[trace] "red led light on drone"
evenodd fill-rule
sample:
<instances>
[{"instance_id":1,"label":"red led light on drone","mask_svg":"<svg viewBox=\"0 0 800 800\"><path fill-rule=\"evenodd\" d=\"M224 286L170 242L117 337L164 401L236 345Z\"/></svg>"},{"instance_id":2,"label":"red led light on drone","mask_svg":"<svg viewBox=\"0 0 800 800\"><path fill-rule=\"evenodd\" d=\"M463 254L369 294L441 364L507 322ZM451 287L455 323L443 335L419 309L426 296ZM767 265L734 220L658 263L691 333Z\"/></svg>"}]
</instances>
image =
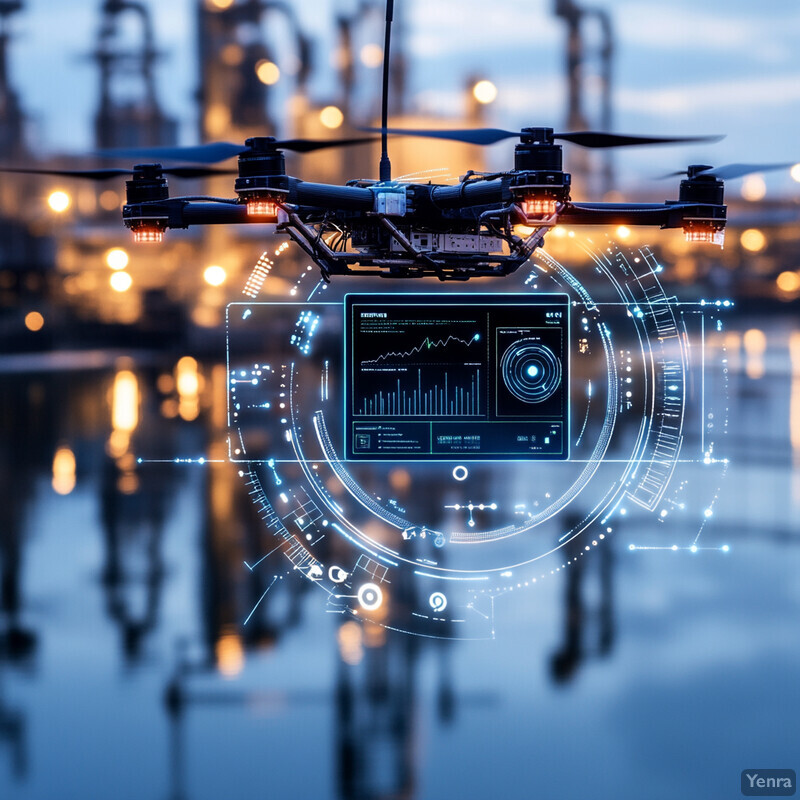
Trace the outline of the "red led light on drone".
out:
<instances>
[{"instance_id":1,"label":"red led light on drone","mask_svg":"<svg viewBox=\"0 0 800 800\"><path fill-rule=\"evenodd\" d=\"M686 241L690 242L709 243L713 241L714 232L710 230L706 231L702 230L694 230L688 229L684 231Z\"/></svg>"},{"instance_id":2,"label":"red led light on drone","mask_svg":"<svg viewBox=\"0 0 800 800\"><path fill-rule=\"evenodd\" d=\"M267 222L277 222L278 216L278 206L275 200L259 198L248 199L246 204L248 216L256 216Z\"/></svg>"},{"instance_id":3,"label":"red led light on drone","mask_svg":"<svg viewBox=\"0 0 800 800\"><path fill-rule=\"evenodd\" d=\"M713 244L722 247L724 244L725 232L724 228L714 224L690 222L683 227L684 236L687 242Z\"/></svg>"},{"instance_id":4,"label":"red led light on drone","mask_svg":"<svg viewBox=\"0 0 800 800\"><path fill-rule=\"evenodd\" d=\"M163 229L155 227L143 227L133 230L133 239L135 243L159 243L163 241L164 233Z\"/></svg>"},{"instance_id":5,"label":"red led light on drone","mask_svg":"<svg viewBox=\"0 0 800 800\"><path fill-rule=\"evenodd\" d=\"M523 198L522 205L523 211L527 218L549 216L556 212L558 200L548 197L527 196Z\"/></svg>"}]
</instances>

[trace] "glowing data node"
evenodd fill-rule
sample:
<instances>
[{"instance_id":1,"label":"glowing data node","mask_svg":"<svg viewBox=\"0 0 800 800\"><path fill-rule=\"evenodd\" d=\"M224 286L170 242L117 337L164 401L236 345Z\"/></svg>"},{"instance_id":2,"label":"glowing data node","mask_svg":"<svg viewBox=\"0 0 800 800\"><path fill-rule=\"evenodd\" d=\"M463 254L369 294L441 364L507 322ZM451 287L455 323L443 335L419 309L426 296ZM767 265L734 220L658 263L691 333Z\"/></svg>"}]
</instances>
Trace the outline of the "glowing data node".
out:
<instances>
[{"instance_id":1,"label":"glowing data node","mask_svg":"<svg viewBox=\"0 0 800 800\"><path fill-rule=\"evenodd\" d=\"M447 597L441 592L433 592L429 598L429 603L433 611L438 612L444 611L447 606Z\"/></svg>"},{"instance_id":2,"label":"glowing data node","mask_svg":"<svg viewBox=\"0 0 800 800\"><path fill-rule=\"evenodd\" d=\"M383 593L378 585L371 583L365 583L359 588L357 596L358 602L364 610L373 611L377 609L381 606L383 599Z\"/></svg>"}]
</instances>

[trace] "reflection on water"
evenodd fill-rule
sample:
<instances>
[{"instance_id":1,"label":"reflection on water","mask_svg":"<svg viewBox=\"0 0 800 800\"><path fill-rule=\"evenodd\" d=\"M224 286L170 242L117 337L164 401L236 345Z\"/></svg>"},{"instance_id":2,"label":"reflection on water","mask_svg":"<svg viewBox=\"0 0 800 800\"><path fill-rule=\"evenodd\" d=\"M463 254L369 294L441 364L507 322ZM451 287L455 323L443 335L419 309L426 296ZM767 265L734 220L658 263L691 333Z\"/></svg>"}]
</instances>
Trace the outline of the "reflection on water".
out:
<instances>
[{"instance_id":1,"label":"reflection on water","mask_svg":"<svg viewBox=\"0 0 800 800\"><path fill-rule=\"evenodd\" d=\"M800 334L759 326L726 335L731 383L730 473L705 536L731 544L731 553L629 553L628 538L694 535L697 529L675 517L670 528L640 529L635 518L575 567L508 604L499 616L496 642L462 642L403 636L328 614L306 580L272 580L273 569L245 569L263 554L260 521L235 471L226 462L225 367L195 361L118 362L110 371L20 374L0 378L0 795L7 797L205 798L251 796L365 799L518 796L527 789L542 797L697 798L732 796L741 769L755 765L796 768L800 703L795 686L800 650L795 621L800 597ZM412 603L416 586L397 584L389 609ZM409 477L399 468L393 478L400 494ZM194 458L196 463L174 465L175 454ZM277 572L284 556L271 553Z\"/></svg>"},{"instance_id":2,"label":"reflection on water","mask_svg":"<svg viewBox=\"0 0 800 800\"><path fill-rule=\"evenodd\" d=\"M570 681L576 674L586 657L605 657L611 654L614 642L615 628L613 609L613 567L614 553L611 547L603 547L594 553L592 560L578 559L583 543L577 537L568 541L565 547L567 558L576 560L574 566L564 573L563 641L551 656L550 669L553 680L559 683ZM587 598L593 587L594 595ZM586 585L592 582L596 582L594 587ZM576 520L567 524L575 524Z\"/></svg>"},{"instance_id":3,"label":"reflection on water","mask_svg":"<svg viewBox=\"0 0 800 800\"><path fill-rule=\"evenodd\" d=\"M800 332L794 332L790 333L789 342L792 380L791 385L790 431L790 438L795 457L795 462L800 461Z\"/></svg>"}]
</instances>

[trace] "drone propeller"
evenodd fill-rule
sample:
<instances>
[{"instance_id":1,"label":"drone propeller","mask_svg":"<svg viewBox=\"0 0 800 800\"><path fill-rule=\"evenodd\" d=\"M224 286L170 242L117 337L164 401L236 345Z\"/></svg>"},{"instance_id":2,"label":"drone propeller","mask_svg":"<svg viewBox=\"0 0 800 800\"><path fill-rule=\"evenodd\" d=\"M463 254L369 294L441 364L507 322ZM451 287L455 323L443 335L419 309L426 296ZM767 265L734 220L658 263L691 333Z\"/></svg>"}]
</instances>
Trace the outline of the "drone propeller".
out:
<instances>
[{"instance_id":1,"label":"drone propeller","mask_svg":"<svg viewBox=\"0 0 800 800\"><path fill-rule=\"evenodd\" d=\"M712 176L721 180L731 180L751 174L792 168L798 162L791 162L787 163L755 164L731 164L715 168L711 167L707 167L693 170L695 174ZM659 179L664 179L689 175L689 170L682 170L661 176Z\"/></svg>"},{"instance_id":2,"label":"drone propeller","mask_svg":"<svg viewBox=\"0 0 800 800\"><path fill-rule=\"evenodd\" d=\"M555 133L554 137L583 147L594 148L605 148L644 145L667 145L689 143L712 143L720 141L725 137L721 135L681 137L654 137L614 134L599 132L575 132L573 133Z\"/></svg>"},{"instance_id":3,"label":"drone propeller","mask_svg":"<svg viewBox=\"0 0 800 800\"><path fill-rule=\"evenodd\" d=\"M117 177L133 175L135 170L118 168L76 170L68 170L0 167L0 172L26 174L41 175L102 181ZM171 167L162 169L162 174L185 178L198 178L213 175L220 175L235 174L235 171L227 170L221 170L205 167Z\"/></svg>"},{"instance_id":4,"label":"drone propeller","mask_svg":"<svg viewBox=\"0 0 800 800\"><path fill-rule=\"evenodd\" d=\"M578 132L552 133L552 138L569 142L586 148L606 148L645 145L678 144L696 142L715 142L721 140L721 136L676 137L661 137L626 135L590 131ZM364 128L364 131L391 134L443 139L463 142L482 146L491 145L506 139L523 137L530 135L530 131L513 131L491 128L440 130L425 129L375 128Z\"/></svg>"},{"instance_id":5,"label":"drone propeller","mask_svg":"<svg viewBox=\"0 0 800 800\"><path fill-rule=\"evenodd\" d=\"M184 147L126 148L99 151L97 155L107 158L140 158L162 160L187 161L205 164L217 163L242 154L250 152L251 148L245 145L226 142L216 142L200 145ZM302 139L266 140L270 146L276 149L305 153L335 147L345 147L374 141L373 136L352 138L325 140Z\"/></svg>"}]
</instances>

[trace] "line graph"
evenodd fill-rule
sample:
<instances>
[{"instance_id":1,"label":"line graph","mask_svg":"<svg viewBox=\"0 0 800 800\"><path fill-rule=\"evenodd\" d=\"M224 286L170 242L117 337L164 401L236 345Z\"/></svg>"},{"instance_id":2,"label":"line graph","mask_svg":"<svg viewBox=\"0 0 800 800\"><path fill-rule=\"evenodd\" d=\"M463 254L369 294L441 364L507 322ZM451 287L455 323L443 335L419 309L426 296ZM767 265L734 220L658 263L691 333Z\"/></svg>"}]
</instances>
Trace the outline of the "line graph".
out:
<instances>
[{"instance_id":1,"label":"line graph","mask_svg":"<svg viewBox=\"0 0 800 800\"><path fill-rule=\"evenodd\" d=\"M430 337L426 337L421 344L407 351L392 351L380 355L375 358L361 361L361 365L377 364L388 361L390 359L407 359L432 349L445 348L452 342L456 342L468 347L481 339L480 333L476 333L468 340L454 335L450 335L445 339L432 340Z\"/></svg>"}]
</instances>

